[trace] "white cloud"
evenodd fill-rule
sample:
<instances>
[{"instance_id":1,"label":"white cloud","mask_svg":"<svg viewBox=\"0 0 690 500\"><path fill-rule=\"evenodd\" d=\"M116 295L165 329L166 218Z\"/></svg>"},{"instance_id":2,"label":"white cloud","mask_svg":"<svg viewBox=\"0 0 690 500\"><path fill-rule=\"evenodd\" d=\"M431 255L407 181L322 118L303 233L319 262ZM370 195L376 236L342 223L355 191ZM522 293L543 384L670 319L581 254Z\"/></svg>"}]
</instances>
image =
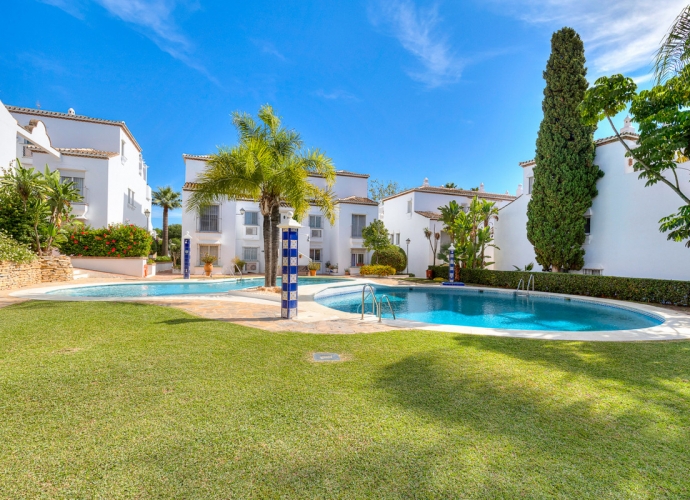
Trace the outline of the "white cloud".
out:
<instances>
[{"instance_id":1,"label":"white cloud","mask_svg":"<svg viewBox=\"0 0 690 500\"><path fill-rule=\"evenodd\" d=\"M422 66L422 70L408 70L408 75L412 78L423 83L431 88L457 82L460 78L463 64L451 51L447 38L439 28L441 19L435 6L427 9L417 8L411 0L381 0L369 9L369 19L373 25L382 29L398 39L401 45L417 59Z\"/></svg>"},{"instance_id":2,"label":"white cloud","mask_svg":"<svg viewBox=\"0 0 690 500\"><path fill-rule=\"evenodd\" d=\"M686 5L686 0L630 0L624 1L578 0L492 0L494 4L499 4L501 10L528 23L548 25L550 29L559 29L564 26L570 26L579 32L584 42L591 76L639 70L648 70L662 39L676 17Z\"/></svg>"},{"instance_id":3,"label":"white cloud","mask_svg":"<svg viewBox=\"0 0 690 500\"><path fill-rule=\"evenodd\" d=\"M202 73L214 83L219 83L199 61L193 57L194 47L192 43L176 24L174 14L176 9L183 7L192 9L196 7L183 0L77 0L70 2L66 0L40 0L44 3L55 6L80 19L86 18L84 12L89 2L98 4L113 16L132 26L139 32L151 40L162 50L192 68Z\"/></svg>"},{"instance_id":4,"label":"white cloud","mask_svg":"<svg viewBox=\"0 0 690 500\"><path fill-rule=\"evenodd\" d=\"M279 51L277 49L272 43L264 40L256 39L250 39L252 43L260 49L263 53L271 55L277 58L282 61L287 61L287 58Z\"/></svg>"},{"instance_id":5,"label":"white cloud","mask_svg":"<svg viewBox=\"0 0 690 500\"><path fill-rule=\"evenodd\" d=\"M313 94L324 99L331 100L345 100L358 101L361 100L354 95L346 91L340 89L336 89L331 91L327 91L320 89L316 91Z\"/></svg>"}]
</instances>

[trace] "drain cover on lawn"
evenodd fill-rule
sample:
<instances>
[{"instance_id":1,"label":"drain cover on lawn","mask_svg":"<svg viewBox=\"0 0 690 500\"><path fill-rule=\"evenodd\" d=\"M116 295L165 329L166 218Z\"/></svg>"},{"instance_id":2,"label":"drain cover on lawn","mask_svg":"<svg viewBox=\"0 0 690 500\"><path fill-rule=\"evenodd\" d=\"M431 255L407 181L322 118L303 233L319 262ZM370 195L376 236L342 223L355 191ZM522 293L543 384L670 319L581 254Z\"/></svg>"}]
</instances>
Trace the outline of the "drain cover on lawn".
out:
<instances>
[{"instance_id":1,"label":"drain cover on lawn","mask_svg":"<svg viewBox=\"0 0 690 500\"><path fill-rule=\"evenodd\" d=\"M320 362L329 361L340 361L341 359L339 355L335 353L314 353L313 356L314 361L322 361Z\"/></svg>"}]
</instances>

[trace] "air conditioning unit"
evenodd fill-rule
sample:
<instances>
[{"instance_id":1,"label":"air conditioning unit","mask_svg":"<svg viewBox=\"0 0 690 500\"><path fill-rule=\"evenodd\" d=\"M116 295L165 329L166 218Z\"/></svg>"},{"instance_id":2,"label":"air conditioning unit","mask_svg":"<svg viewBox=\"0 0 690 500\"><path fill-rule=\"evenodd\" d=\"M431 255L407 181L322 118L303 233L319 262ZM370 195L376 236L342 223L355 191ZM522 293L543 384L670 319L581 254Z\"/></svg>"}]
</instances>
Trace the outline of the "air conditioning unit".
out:
<instances>
[{"instance_id":1,"label":"air conditioning unit","mask_svg":"<svg viewBox=\"0 0 690 500\"><path fill-rule=\"evenodd\" d=\"M311 237L314 238L322 238L322 229L311 229Z\"/></svg>"},{"instance_id":2,"label":"air conditioning unit","mask_svg":"<svg viewBox=\"0 0 690 500\"><path fill-rule=\"evenodd\" d=\"M258 227L256 226L246 226L245 229L245 235L250 236L254 236L258 235Z\"/></svg>"},{"instance_id":3,"label":"air conditioning unit","mask_svg":"<svg viewBox=\"0 0 690 500\"><path fill-rule=\"evenodd\" d=\"M247 272L251 272L258 273L259 271L259 263L257 262L247 262L245 266L245 271Z\"/></svg>"}]
</instances>

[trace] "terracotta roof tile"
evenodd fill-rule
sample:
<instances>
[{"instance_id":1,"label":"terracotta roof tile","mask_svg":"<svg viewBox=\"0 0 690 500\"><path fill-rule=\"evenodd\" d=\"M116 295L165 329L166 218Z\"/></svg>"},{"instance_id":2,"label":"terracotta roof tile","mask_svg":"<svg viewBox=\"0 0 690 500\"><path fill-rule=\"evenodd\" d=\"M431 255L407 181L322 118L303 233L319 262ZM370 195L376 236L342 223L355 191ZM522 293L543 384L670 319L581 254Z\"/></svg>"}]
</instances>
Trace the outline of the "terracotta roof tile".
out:
<instances>
[{"instance_id":1,"label":"terracotta roof tile","mask_svg":"<svg viewBox=\"0 0 690 500\"><path fill-rule=\"evenodd\" d=\"M484 192L449 188L428 186L422 186L420 187L406 190L384 198L383 202L412 192L424 192L428 193L461 196L472 198L476 196L481 199L485 199L501 201L512 201L517 197L510 195Z\"/></svg>"},{"instance_id":2,"label":"terracotta roof tile","mask_svg":"<svg viewBox=\"0 0 690 500\"><path fill-rule=\"evenodd\" d=\"M365 205L378 206L378 202L375 201L368 198L363 197L351 196L352 197L341 198L336 200L336 203L352 204Z\"/></svg>"},{"instance_id":3,"label":"terracotta roof tile","mask_svg":"<svg viewBox=\"0 0 690 500\"><path fill-rule=\"evenodd\" d=\"M598 139L594 141L597 147L618 141L618 137L614 135ZM636 141L639 140L639 135L635 133L627 132L621 132L621 138L628 139ZM519 166L524 167L535 165L535 159L519 162Z\"/></svg>"},{"instance_id":4,"label":"terracotta roof tile","mask_svg":"<svg viewBox=\"0 0 690 500\"><path fill-rule=\"evenodd\" d=\"M120 155L118 153L92 149L93 148L53 148L62 154L67 156L88 157L93 158L106 159ZM41 146L29 145L27 149L40 153L47 153Z\"/></svg>"},{"instance_id":5,"label":"terracotta roof tile","mask_svg":"<svg viewBox=\"0 0 690 500\"><path fill-rule=\"evenodd\" d=\"M436 212L426 211L416 211L414 212L426 218L433 220L440 220L441 218L441 214Z\"/></svg>"},{"instance_id":6,"label":"terracotta roof tile","mask_svg":"<svg viewBox=\"0 0 690 500\"><path fill-rule=\"evenodd\" d=\"M71 115L67 113L28 108L6 105L6 109L11 112L30 115L41 116L78 121L111 125L120 126L128 136L138 150L141 153L141 147L135 139L126 125L124 121L118 121L95 118L79 115Z\"/></svg>"}]
</instances>

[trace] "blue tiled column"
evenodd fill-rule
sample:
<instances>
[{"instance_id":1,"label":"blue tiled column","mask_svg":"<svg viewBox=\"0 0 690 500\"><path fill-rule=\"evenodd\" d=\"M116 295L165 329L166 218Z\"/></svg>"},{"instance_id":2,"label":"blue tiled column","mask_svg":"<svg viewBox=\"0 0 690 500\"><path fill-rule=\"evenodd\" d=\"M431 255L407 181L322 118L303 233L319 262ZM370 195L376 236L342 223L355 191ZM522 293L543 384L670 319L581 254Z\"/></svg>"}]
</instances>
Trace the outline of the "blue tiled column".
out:
<instances>
[{"instance_id":1,"label":"blue tiled column","mask_svg":"<svg viewBox=\"0 0 690 500\"><path fill-rule=\"evenodd\" d=\"M184 279L190 279L190 269L191 271L190 260L191 238L188 232L182 241L184 241L183 248L183 267Z\"/></svg>"},{"instance_id":2,"label":"blue tiled column","mask_svg":"<svg viewBox=\"0 0 690 500\"><path fill-rule=\"evenodd\" d=\"M298 304L298 228L282 228L282 286L281 309L281 317L289 319L297 316Z\"/></svg>"}]
</instances>

